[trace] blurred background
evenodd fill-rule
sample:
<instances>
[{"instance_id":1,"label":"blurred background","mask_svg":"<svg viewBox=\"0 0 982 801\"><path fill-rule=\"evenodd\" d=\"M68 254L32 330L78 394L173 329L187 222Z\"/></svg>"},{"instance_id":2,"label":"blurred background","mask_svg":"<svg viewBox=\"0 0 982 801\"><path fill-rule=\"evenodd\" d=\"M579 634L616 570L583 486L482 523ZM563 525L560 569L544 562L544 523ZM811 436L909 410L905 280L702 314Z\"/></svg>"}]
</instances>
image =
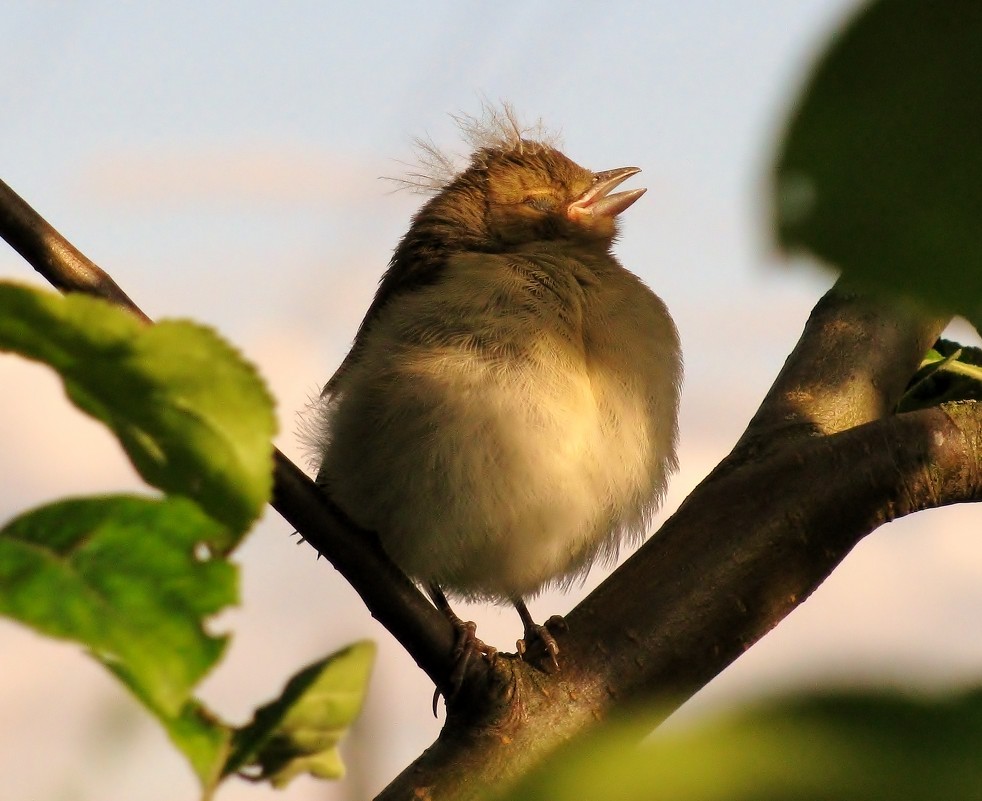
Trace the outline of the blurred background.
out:
<instances>
[{"instance_id":1,"label":"blurred background","mask_svg":"<svg viewBox=\"0 0 982 801\"><path fill-rule=\"evenodd\" d=\"M833 279L813 265L783 263L768 241L767 170L785 116L816 52L856 4L851 0L745 0L705 0L594 4L573 2L411 3L56 3L11 1L0 6L0 146L5 180L102 267L153 317L192 317L215 326L260 366L279 402L280 447L299 461L297 413L330 375L345 352L395 244L421 200L381 179L404 174L417 135L453 149L459 141L450 112L480 113L482 98L510 100L523 118L561 132L568 156L595 170L638 164L649 193L625 215L617 255L667 301L681 333L687 369L681 415L680 470L659 523L733 445L797 338L809 311ZM894 522L869 537L809 600L676 715L688 720L785 688L874 680L902 686L943 686L976 677L982 664L980 510L958 506ZM331 566L290 536L291 528L271 510L239 552L243 604L214 623L235 635L226 660L201 688L204 699L229 720L241 721L302 665L359 638L373 638L381 647L365 712L345 747L350 778L334 785L299 778L279 797L285 800L369 798L434 739L442 722L429 714L432 687ZM149 716L76 646L44 640L21 626L0 620L0 766L5 800L195 799L196 780ZM42 367L0 354L0 520L61 496L141 489L111 437L68 405L57 381ZM522 627L512 609L464 607L485 640L510 650ZM541 597L530 605L538 619L564 612L604 576L596 569L580 591ZM13 251L0 245L0 278L42 283ZM269 789L230 782L217 793L220 801L268 798Z\"/></svg>"}]
</instances>

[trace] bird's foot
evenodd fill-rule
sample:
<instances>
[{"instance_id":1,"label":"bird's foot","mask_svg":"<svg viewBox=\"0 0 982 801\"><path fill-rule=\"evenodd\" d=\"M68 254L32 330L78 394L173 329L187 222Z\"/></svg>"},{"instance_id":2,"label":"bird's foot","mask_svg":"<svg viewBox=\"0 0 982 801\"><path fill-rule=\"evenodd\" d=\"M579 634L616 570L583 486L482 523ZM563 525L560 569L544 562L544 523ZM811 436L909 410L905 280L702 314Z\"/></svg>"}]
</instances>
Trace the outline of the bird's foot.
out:
<instances>
[{"instance_id":1,"label":"bird's foot","mask_svg":"<svg viewBox=\"0 0 982 801\"><path fill-rule=\"evenodd\" d=\"M456 639L451 655L453 667L445 687L435 687L432 703L433 715L437 717L437 706L440 695L444 695L447 704L451 704L458 695L463 684L468 664L476 653L485 659L493 666L498 652L496 648L486 644L476 637L476 623L463 620L447 608L443 610L448 619L456 630Z\"/></svg>"},{"instance_id":2,"label":"bird's foot","mask_svg":"<svg viewBox=\"0 0 982 801\"><path fill-rule=\"evenodd\" d=\"M538 640L541 644L549 658L552 668L551 672L559 671L558 655L560 651L554 632L558 633L567 631L568 627L563 617L559 615L553 615L542 625L529 622L525 628L524 638L517 641L516 645L519 656L527 662L526 655Z\"/></svg>"}]
</instances>

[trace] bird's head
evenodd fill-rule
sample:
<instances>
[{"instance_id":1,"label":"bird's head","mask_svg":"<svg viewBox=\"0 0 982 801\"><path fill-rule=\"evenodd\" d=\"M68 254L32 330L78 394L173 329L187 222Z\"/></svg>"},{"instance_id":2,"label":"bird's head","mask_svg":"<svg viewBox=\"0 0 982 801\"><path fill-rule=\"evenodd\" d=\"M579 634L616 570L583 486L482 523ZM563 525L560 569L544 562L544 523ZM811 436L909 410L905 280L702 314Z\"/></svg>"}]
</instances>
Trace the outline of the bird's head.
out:
<instances>
[{"instance_id":1,"label":"bird's head","mask_svg":"<svg viewBox=\"0 0 982 801\"><path fill-rule=\"evenodd\" d=\"M508 252L538 242L553 242L608 249L616 234L616 217L646 192L644 188L612 193L622 182L640 171L638 167L626 167L595 173L578 165L558 150L543 143L520 139L511 147L484 147L475 152L468 167L454 177L416 214L406 242L436 246L445 253L460 251Z\"/></svg>"},{"instance_id":2,"label":"bird's head","mask_svg":"<svg viewBox=\"0 0 982 801\"><path fill-rule=\"evenodd\" d=\"M616 217L636 201L646 190L642 188L611 194L623 181L640 171L638 167L627 167L595 173L580 166L554 148L534 142L522 141L521 146L505 150L484 150L476 154L471 167L477 180L483 184L486 201L485 225L489 240L506 248L538 241L561 240L609 245L616 232Z\"/></svg>"},{"instance_id":3,"label":"bird's head","mask_svg":"<svg viewBox=\"0 0 982 801\"><path fill-rule=\"evenodd\" d=\"M640 170L634 166L592 173L565 156L543 128L529 129L521 126L507 103L500 108L486 107L484 118L455 117L473 152L464 169L458 169L454 159L426 140L417 140L420 164L403 182L414 189L434 195L420 210L392 258L400 273L421 280L434 276L449 255L460 252L510 252L543 242L595 251L608 251L617 231L617 217L645 192L644 188L614 193L615 188Z\"/></svg>"}]
</instances>

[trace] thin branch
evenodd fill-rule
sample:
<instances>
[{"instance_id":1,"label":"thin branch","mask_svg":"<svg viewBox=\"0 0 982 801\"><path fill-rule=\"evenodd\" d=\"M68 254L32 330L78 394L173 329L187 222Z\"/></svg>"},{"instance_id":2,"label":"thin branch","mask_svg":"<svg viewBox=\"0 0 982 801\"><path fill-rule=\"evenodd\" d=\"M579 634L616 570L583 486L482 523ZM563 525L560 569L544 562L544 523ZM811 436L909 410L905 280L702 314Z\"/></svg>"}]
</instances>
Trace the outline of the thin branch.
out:
<instances>
[{"instance_id":1,"label":"thin branch","mask_svg":"<svg viewBox=\"0 0 982 801\"><path fill-rule=\"evenodd\" d=\"M0 179L0 232L5 240L38 272L55 287L64 292L77 292L103 298L128 310L145 322L151 321L115 282L112 278L79 251L46 221L4 182Z\"/></svg>"},{"instance_id":2,"label":"thin branch","mask_svg":"<svg viewBox=\"0 0 982 801\"><path fill-rule=\"evenodd\" d=\"M437 686L443 686L454 667L451 658L456 634L448 622L383 551L375 535L358 528L338 511L319 487L282 453L275 450L274 492L271 504L320 554L326 557L359 594L372 614L402 645ZM481 660L473 660L472 681L484 666Z\"/></svg>"},{"instance_id":3,"label":"thin branch","mask_svg":"<svg viewBox=\"0 0 982 801\"><path fill-rule=\"evenodd\" d=\"M280 451L275 450L273 507L322 555L326 557L353 586L371 612L396 638L437 685L441 687L452 669L450 658L454 642L454 632L448 622L387 557L373 535L358 529L335 510L320 489ZM105 272L82 254L5 183L0 180L0 235L51 284L65 292L79 292L103 298L128 310L147 323L152 322ZM476 679L483 666L478 659L471 669L471 679Z\"/></svg>"}]
</instances>

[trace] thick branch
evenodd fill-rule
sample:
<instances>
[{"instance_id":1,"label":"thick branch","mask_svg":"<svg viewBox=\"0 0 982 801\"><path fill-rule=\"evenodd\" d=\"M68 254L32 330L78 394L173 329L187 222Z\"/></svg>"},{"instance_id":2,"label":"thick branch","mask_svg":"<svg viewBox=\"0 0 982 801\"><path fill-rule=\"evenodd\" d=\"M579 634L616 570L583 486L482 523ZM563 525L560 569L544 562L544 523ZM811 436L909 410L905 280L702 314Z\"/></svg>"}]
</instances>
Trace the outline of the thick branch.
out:
<instances>
[{"instance_id":1,"label":"thick branch","mask_svg":"<svg viewBox=\"0 0 982 801\"><path fill-rule=\"evenodd\" d=\"M966 433L959 436L939 409L919 417L888 418L920 360L946 323L901 303L874 301L836 287L816 306L797 345L738 445L653 538L566 617L572 633L562 640L563 672L553 680L524 671L521 665L504 662L496 674L500 686L511 686L514 700L486 720L488 740L475 737L476 725L447 726L437 743L389 786L382 799L411 798L416 787L427 785L433 798L472 798L464 788L507 775L517 776L562 741L606 716L610 710L641 697L660 697L669 711L690 696L777 623L821 583L857 541L885 521L920 508L976 498L978 409L964 410ZM507 746L496 745L516 708L536 725L507 729ZM938 461L933 474L924 468L930 458ZM948 449L936 450L939 435Z\"/></svg>"},{"instance_id":2,"label":"thick branch","mask_svg":"<svg viewBox=\"0 0 982 801\"><path fill-rule=\"evenodd\" d=\"M982 406L973 402L882 419L826 438L814 438L700 486L658 534L567 616L571 634L561 640L563 670L555 677L534 676L507 660L498 673L517 699L499 719L447 727L436 744L392 783L379 799L410 799L425 786L428 800L481 798L484 788L517 777L570 737L592 726L616 708L642 700L658 701L666 714L690 697L788 614L824 580L860 539L883 523L918 510L982 498Z\"/></svg>"},{"instance_id":3,"label":"thick branch","mask_svg":"<svg viewBox=\"0 0 982 801\"><path fill-rule=\"evenodd\" d=\"M825 435L842 431L891 413L928 348L938 337L950 318L932 316L902 300L881 297L876 299L850 291L841 281L814 307L801 337L736 447L719 468L728 469L750 458L759 458L803 437Z\"/></svg>"},{"instance_id":4,"label":"thick branch","mask_svg":"<svg viewBox=\"0 0 982 801\"><path fill-rule=\"evenodd\" d=\"M448 622L386 556L373 536L356 528L335 511L319 488L283 454L276 449L274 466L275 484L272 505L321 555L325 556L354 587L372 613L399 641L434 682L442 685L451 670L450 656L455 635ZM79 292L103 298L130 311L142 320L152 322L107 274L83 255L6 184L0 180L0 235L54 286L66 292Z\"/></svg>"},{"instance_id":5,"label":"thick branch","mask_svg":"<svg viewBox=\"0 0 982 801\"><path fill-rule=\"evenodd\" d=\"M658 693L681 699L690 695L775 625L812 592L862 538L886 522L928 508L982 499L982 407L973 402L888 417L830 436L807 441L699 487L654 538L569 615L570 628L580 634L575 643L605 686L616 687L620 697ZM591 643L608 641L611 655L601 660L591 655ZM615 647L624 638L638 641L636 650ZM647 667L641 669L633 662L639 652L646 655Z\"/></svg>"}]
</instances>

